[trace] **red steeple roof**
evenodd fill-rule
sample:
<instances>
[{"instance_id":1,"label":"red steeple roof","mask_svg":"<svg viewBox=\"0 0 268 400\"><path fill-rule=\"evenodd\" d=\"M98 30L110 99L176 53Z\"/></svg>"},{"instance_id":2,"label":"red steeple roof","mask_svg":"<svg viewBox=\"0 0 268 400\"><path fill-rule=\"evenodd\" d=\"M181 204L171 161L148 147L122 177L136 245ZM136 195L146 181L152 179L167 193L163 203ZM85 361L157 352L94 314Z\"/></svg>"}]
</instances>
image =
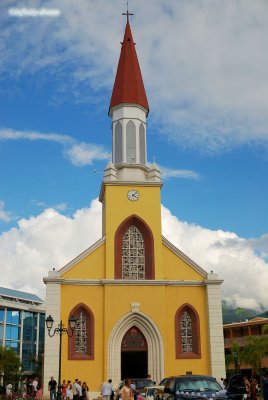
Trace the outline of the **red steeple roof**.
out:
<instances>
[{"instance_id":1,"label":"red steeple roof","mask_svg":"<svg viewBox=\"0 0 268 400\"><path fill-rule=\"evenodd\" d=\"M118 64L117 71L112 94L110 103L109 112L110 113L111 108L120 104L125 103L139 104L149 111L149 107L146 95L142 77L137 56L129 22L127 21L124 38L121 49L121 52Z\"/></svg>"}]
</instances>

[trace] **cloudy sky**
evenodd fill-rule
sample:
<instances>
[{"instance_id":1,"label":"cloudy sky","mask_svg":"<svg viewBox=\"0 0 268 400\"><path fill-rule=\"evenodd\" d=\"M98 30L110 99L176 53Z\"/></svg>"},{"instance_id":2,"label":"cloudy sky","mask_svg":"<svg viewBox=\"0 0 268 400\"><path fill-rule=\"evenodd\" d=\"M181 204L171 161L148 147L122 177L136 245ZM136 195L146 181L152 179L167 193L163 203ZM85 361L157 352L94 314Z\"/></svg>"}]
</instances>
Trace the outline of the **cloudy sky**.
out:
<instances>
[{"instance_id":1,"label":"cloudy sky","mask_svg":"<svg viewBox=\"0 0 268 400\"><path fill-rule=\"evenodd\" d=\"M129 0L130 11L134 12L131 25L150 106L147 128L148 162L156 161L163 171L162 208L163 234L207 271L214 270L223 280L222 297L232 305L268 309L267 283L268 279L268 67L268 4L266 0L176 0ZM1 286L33 292L44 298L45 288L42 279L53 268L60 268L101 236L101 207L97 200L104 168L109 159L111 150L111 122L107 113L125 25L125 0L88 0L14 1L2 0L0 18L2 30L0 41L0 256ZM43 15L23 15L32 10ZM53 10L55 15L44 15Z\"/></svg>"}]
</instances>

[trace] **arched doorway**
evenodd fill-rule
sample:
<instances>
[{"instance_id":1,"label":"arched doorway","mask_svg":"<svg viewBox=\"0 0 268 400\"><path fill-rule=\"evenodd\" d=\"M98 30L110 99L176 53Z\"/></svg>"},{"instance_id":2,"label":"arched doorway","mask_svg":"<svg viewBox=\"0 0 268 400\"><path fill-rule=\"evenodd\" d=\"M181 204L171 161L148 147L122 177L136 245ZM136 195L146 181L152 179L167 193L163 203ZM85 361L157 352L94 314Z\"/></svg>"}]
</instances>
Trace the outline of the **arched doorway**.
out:
<instances>
[{"instance_id":1,"label":"arched doorway","mask_svg":"<svg viewBox=\"0 0 268 400\"><path fill-rule=\"evenodd\" d=\"M121 379L124 379L128 377L135 378L139 377L140 378L146 377L148 374L148 363L147 342L144 336L140 330L136 326L132 326L126 333L123 338L121 345Z\"/></svg>"},{"instance_id":2,"label":"arched doorway","mask_svg":"<svg viewBox=\"0 0 268 400\"><path fill-rule=\"evenodd\" d=\"M135 327L142 333L146 340L147 346L147 360L148 365L147 369L153 380L157 382L160 382L164 375L164 361L163 342L161 334L155 322L147 315L139 311L133 311L123 316L114 326L110 334L108 341L108 368L107 375L115 382L119 382L122 376L121 369L121 350L123 338L130 328Z\"/></svg>"}]
</instances>

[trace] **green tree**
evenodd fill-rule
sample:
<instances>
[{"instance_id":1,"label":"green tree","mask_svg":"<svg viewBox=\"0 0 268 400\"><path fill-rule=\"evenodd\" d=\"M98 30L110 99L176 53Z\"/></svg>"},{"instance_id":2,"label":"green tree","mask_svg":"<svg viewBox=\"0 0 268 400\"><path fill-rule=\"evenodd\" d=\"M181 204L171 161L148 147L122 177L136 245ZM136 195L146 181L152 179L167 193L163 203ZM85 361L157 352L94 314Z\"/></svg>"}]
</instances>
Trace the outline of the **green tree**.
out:
<instances>
[{"instance_id":1,"label":"green tree","mask_svg":"<svg viewBox=\"0 0 268 400\"><path fill-rule=\"evenodd\" d=\"M246 345L242 351L241 350L240 356L241 360L251 365L254 370L256 374L260 375L261 374L262 364L262 360L268 351L268 336L264 335L266 336L253 336L249 337Z\"/></svg>"},{"instance_id":2,"label":"green tree","mask_svg":"<svg viewBox=\"0 0 268 400\"><path fill-rule=\"evenodd\" d=\"M0 346L0 373L4 378L4 384L14 380L14 376L18 374L20 366L20 361L15 351L11 349L4 347Z\"/></svg>"},{"instance_id":3,"label":"green tree","mask_svg":"<svg viewBox=\"0 0 268 400\"><path fill-rule=\"evenodd\" d=\"M230 354L226 355L225 360L226 368L228 371L230 364L233 364L234 366L234 372L237 373L239 368L240 360L240 350L239 346L235 341L232 345Z\"/></svg>"}]
</instances>

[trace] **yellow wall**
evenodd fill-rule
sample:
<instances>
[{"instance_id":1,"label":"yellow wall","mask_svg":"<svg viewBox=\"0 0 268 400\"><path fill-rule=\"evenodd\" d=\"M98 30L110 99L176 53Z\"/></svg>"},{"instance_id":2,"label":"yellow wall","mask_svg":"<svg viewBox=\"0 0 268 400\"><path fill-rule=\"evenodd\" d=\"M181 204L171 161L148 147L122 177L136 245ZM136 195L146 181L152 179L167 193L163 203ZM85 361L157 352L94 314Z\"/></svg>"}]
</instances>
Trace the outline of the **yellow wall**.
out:
<instances>
[{"instance_id":1,"label":"yellow wall","mask_svg":"<svg viewBox=\"0 0 268 400\"><path fill-rule=\"evenodd\" d=\"M132 285L98 285L94 286L66 284L61 286L61 317L66 324L71 311L78 303L83 303L89 307L94 315L95 320L94 343L94 360L68 361L67 346L67 337L63 335L62 374L62 379L69 379L73 380L77 377L88 382L91 391L100 391L100 386L103 381L109 378L107 374L108 350L108 340L113 328L122 317L130 312L130 303L140 303L140 311L153 320L158 327L163 340L165 369L163 377L175 374L185 374L186 370L196 374L209 374L209 360L206 291L205 286L175 286L157 285L137 286L134 281ZM61 276L66 279L114 279L114 239L117 228L125 219L132 215L136 215L142 219L149 225L154 237L155 280L186 280L203 281L202 275L190 266L162 243L161 228L161 212L160 185L155 187L118 185L107 184L105 187L103 215L106 235L106 242L93 251ZM196 309L200 319L201 351L201 359L188 360L176 359L175 354L175 315L178 308L185 303L189 303ZM140 200L132 202L127 199L127 192L131 189L137 189L140 193Z\"/></svg>"},{"instance_id":2,"label":"yellow wall","mask_svg":"<svg viewBox=\"0 0 268 400\"><path fill-rule=\"evenodd\" d=\"M145 221L149 226L152 232L154 239L155 261L155 279L163 279L162 260L162 254L161 247L162 243L161 230L161 209L160 186L153 187L143 186L127 186L106 185L105 194L105 202L103 215L106 221L106 276L109 280L114 278L114 236L119 225L127 218L132 215L136 215ZM140 197L138 201L130 201L127 197L127 192L132 189L136 189L140 192Z\"/></svg>"},{"instance_id":3,"label":"yellow wall","mask_svg":"<svg viewBox=\"0 0 268 400\"><path fill-rule=\"evenodd\" d=\"M91 253L79 262L66 272L61 275L62 278L67 279L105 279L105 249L106 245L104 243L97 248Z\"/></svg>"}]
</instances>

